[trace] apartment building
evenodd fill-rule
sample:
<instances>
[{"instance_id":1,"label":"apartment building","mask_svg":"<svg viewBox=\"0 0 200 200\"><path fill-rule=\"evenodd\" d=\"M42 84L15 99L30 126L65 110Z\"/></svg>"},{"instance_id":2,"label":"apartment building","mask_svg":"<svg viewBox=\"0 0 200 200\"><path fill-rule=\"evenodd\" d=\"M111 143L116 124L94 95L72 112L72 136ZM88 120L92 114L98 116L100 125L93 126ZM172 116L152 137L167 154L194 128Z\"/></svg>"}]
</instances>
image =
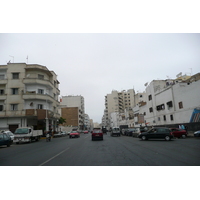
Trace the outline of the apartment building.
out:
<instances>
[{"instance_id":1,"label":"apartment building","mask_svg":"<svg viewBox=\"0 0 200 200\"><path fill-rule=\"evenodd\" d=\"M137 103L138 99L136 98L135 97L135 93L134 89L130 89L126 91L124 90L120 92L113 90L109 95L108 93L105 97L105 108L103 117L102 122L103 126L108 127L118 126L119 122L119 121L133 118L133 112L132 107ZM126 116L127 114L128 111L128 116ZM126 113L125 115L125 111L127 111ZM117 123L116 121L117 119Z\"/></svg>"},{"instance_id":2,"label":"apartment building","mask_svg":"<svg viewBox=\"0 0 200 200\"><path fill-rule=\"evenodd\" d=\"M153 125L172 125L185 124L189 125L191 123L196 123L200 122L200 73L199 73L185 79L185 75L181 80L181 77L173 80L156 80L152 81L146 89L147 98L145 106L140 108L140 112L141 114L145 113L144 118L146 124Z\"/></svg>"},{"instance_id":3,"label":"apartment building","mask_svg":"<svg viewBox=\"0 0 200 200\"><path fill-rule=\"evenodd\" d=\"M36 64L16 63L9 63L6 65L0 65L0 129L8 129L14 132L16 128L26 126L32 126L36 129L48 130L49 128L56 129L57 121L60 116L58 112L59 105L58 96L60 95L59 84L56 73L47 69L49 68L44 66Z\"/></svg>"},{"instance_id":4,"label":"apartment building","mask_svg":"<svg viewBox=\"0 0 200 200\"><path fill-rule=\"evenodd\" d=\"M85 126L84 121L85 116L85 112L84 97L83 98L80 94L79 96L74 96L70 95L68 96L62 96L60 104L61 108L61 116L66 119L66 125L70 125L74 126L76 125L79 129L83 130ZM73 118L73 122L77 121L77 123L72 123L68 116L70 116L70 115L74 117L76 116L76 120L74 119ZM70 109L70 108L74 108L75 109Z\"/></svg>"},{"instance_id":5,"label":"apartment building","mask_svg":"<svg viewBox=\"0 0 200 200\"><path fill-rule=\"evenodd\" d=\"M171 127L173 126L178 127L179 124L183 124L187 126L192 130L197 130L200 126L200 73L196 74L192 76L182 75L182 73L175 79L159 80L155 80L151 81L149 85L147 83L145 92L141 93L134 94L134 98L130 99L131 108L125 107L123 103L124 113L118 108L119 106L117 99L118 92L116 91L109 95L105 96L105 102L106 108L104 111L104 115L102 119L102 123L107 127L112 126L128 125L130 127L136 127L148 125L149 126L167 126ZM121 98L122 103L125 98ZM111 101L113 97L114 101ZM123 97L125 96L123 93Z\"/></svg>"}]
</instances>

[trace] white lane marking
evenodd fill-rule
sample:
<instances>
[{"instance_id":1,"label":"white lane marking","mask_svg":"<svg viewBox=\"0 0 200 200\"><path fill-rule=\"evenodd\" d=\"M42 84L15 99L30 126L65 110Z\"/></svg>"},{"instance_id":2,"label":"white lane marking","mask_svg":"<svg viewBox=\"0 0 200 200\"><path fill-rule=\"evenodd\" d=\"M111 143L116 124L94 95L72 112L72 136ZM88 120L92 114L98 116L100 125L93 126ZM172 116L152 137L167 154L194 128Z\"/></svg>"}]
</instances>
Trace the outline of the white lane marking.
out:
<instances>
[{"instance_id":1,"label":"white lane marking","mask_svg":"<svg viewBox=\"0 0 200 200\"><path fill-rule=\"evenodd\" d=\"M86 137L83 138L85 139L89 137L90 136L86 136Z\"/></svg>"},{"instance_id":2,"label":"white lane marking","mask_svg":"<svg viewBox=\"0 0 200 200\"><path fill-rule=\"evenodd\" d=\"M44 165L45 164L55 158L69 149L71 148L68 148L64 150L51 158L39 165L40 166Z\"/></svg>"}]
</instances>

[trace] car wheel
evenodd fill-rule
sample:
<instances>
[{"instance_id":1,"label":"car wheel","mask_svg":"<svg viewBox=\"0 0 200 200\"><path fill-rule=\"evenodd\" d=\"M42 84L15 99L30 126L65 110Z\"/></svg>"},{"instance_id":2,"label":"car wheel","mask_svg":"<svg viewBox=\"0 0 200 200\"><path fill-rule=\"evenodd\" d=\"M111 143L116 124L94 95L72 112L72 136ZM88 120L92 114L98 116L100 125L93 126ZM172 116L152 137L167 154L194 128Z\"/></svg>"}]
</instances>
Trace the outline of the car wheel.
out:
<instances>
[{"instance_id":1,"label":"car wheel","mask_svg":"<svg viewBox=\"0 0 200 200\"><path fill-rule=\"evenodd\" d=\"M142 140L146 140L146 136L142 136L141 140L142 138Z\"/></svg>"},{"instance_id":2,"label":"car wheel","mask_svg":"<svg viewBox=\"0 0 200 200\"><path fill-rule=\"evenodd\" d=\"M7 144L7 147L10 147L10 144Z\"/></svg>"},{"instance_id":3,"label":"car wheel","mask_svg":"<svg viewBox=\"0 0 200 200\"><path fill-rule=\"evenodd\" d=\"M182 138L185 139L186 137L186 135L182 135Z\"/></svg>"},{"instance_id":4,"label":"car wheel","mask_svg":"<svg viewBox=\"0 0 200 200\"><path fill-rule=\"evenodd\" d=\"M169 136L165 136L165 140L168 141L170 140L170 137Z\"/></svg>"}]
</instances>

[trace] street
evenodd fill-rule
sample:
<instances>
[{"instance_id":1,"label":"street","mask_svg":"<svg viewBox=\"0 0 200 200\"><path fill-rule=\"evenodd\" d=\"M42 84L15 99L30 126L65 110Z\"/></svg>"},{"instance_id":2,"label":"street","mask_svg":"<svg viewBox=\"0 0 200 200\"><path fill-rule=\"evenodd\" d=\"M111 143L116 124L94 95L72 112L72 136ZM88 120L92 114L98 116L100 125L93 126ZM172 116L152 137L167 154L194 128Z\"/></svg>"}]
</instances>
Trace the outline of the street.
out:
<instances>
[{"instance_id":1,"label":"street","mask_svg":"<svg viewBox=\"0 0 200 200\"><path fill-rule=\"evenodd\" d=\"M46 142L46 140L42 139L38 142L16 144L12 144L9 148L2 146L0 149L0 166L200 166L200 138L173 139L172 141L158 140L154 140L142 141L137 138L125 136L117 137L111 137L109 133L104 136L104 141L91 141L91 134L81 134L80 138L69 139L69 137L53 138L51 142Z\"/></svg>"}]
</instances>

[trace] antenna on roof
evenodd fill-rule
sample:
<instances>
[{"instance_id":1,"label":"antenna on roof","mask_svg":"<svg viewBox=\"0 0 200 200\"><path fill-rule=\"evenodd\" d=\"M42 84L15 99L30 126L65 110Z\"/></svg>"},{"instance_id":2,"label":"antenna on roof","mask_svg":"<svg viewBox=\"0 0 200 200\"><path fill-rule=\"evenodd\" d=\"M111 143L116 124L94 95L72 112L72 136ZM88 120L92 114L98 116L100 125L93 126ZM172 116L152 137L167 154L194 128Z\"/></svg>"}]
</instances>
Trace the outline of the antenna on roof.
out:
<instances>
[{"instance_id":1,"label":"antenna on roof","mask_svg":"<svg viewBox=\"0 0 200 200\"><path fill-rule=\"evenodd\" d=\"M13 58L13 64L14 62L14 56L8 55Z\"/></svg>"},{"instance_id":2,"label":"antenna on roof","mask_svg":"<svg viewBox=\"0 0 200 200\"><path fill-rule=\"evenodd\" d=\"M27 65L28 63L28 54L26 59L27 61Z\"/></svg>"}]
</instances>

